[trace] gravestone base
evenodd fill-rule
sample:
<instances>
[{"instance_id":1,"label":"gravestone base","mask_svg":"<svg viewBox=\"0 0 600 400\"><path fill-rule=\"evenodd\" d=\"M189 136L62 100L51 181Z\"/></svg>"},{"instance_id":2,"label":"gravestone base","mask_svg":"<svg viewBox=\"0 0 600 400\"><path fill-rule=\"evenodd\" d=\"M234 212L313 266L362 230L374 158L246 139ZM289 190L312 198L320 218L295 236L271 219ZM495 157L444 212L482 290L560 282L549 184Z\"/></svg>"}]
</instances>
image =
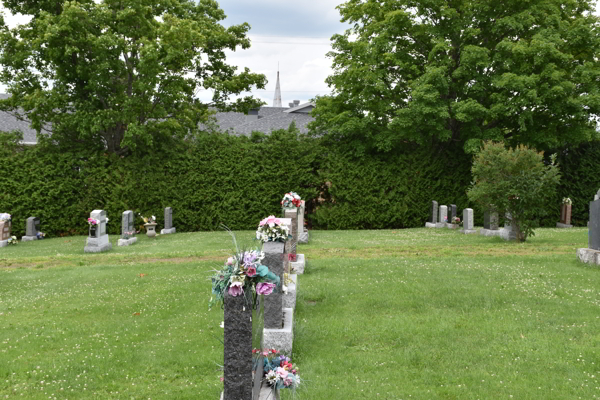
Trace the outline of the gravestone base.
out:
<instances>
[{"instance_id":1,"label":"gravestone base","mask_svg":"<svg viewBox=\"0 0 600 400\"><path fill-rule=\"evenodd\" d=\"M29 241L38 240L37 236L22 236L21 241L24 242Z\"/></svg>"},{"instance_id":2,"label":"gravestone base","mask_svg":"<svg viewBox=\"0 0 600 400\"><path fill-rule=\"evenodd\" d=\"M556 228L571 228L574 226L570 224L565 224L558 222L556 224Z\"/></svg>"},{"instance_id":3,"label":"gravestone base","mask_svg":"<svg viewBox=\"0 0 600 400\"><path fill-rule=\"evenodd\" d=\"M0 248L2 247L6 247L8 244L8 240L2 240L4 241L0 241Z\"/></svg>"},{"instance_id":4,"label":"gravestone base","mask_svg":"<svg viewBox=\"0 0 600 400\"><path fill-rule=\"evenodd\" d=\"M295 309L296 304L297 282L297 274L289 274L288 277L293 281L287 285L287 293L284 293L282 303L284 309L287 308Z\"/></svg>"},{"instance_id":5,"label":"gravestone base","mask_svg":"<svg viewBox=\"0 0 600 400\"><path fill-rule=\"evenodd\" d=\"M500 236L500 232L501 233L500 229L496 229L492 230L493 229L487 229L483 228L479 230L479 233L484 236Z\"/></svg>"},{"instance_id":6,"label":"gravestone base","mask_svg":"<svg viewBox=\"0 0 600 400\"><path fill-rule=\"evenodd\" d=\"M132 237L128 239L118 239L118 246L128 246L137 242L137 237Z\"/></svg>"},{"instance_id":7,"label":"gravestone base","mask_svg":"<svg viewBox=\"0 0 600 400\"><path fill-rule=\"evenodd\" d=\"M265 328L263 331L263 343L262 348L272 348L277 349L282 353L288 355L288 356L292 354L293 333L293 308L283 308L283 328L279 329L271 329Z\"/></svg>"},{"instance_id":8,"label":"gravestone base","mask_svg":"<svg viewBox=\"0 0 600 400\"><path fill-rule=\"evenodd\" d=\"M503 228L499 230L500 232L499 236L503 239L508 241L517 239L516 233L514 230L505 228Z\"/></svg>"},{"instance_id":9,"label":"gravestone base","mask_svg":"<svg viewBox=\"0 0 600 400\"><path fill-rule=\"evenodd\" d=\"M169 234L176 233L176 229L174 226L173 228L167 229L161 229L161 234Z\"/></svg>"},{"instance_id":10,"label":"gravestone base","mask_svg":"<svg viewBox=\"0 0 600 400\"><path fill-rule=\"evenodd\" d=\"M434 223L426 222L425 227L428 228L435 228L437 227L436 225L438 224Z\"/></svg>"},{"instance_id":11,"label":"gravestone base","mask_svg":"<svg viewBox=\"0 0 600 400\"><path fill-rule=\"evenodd\" d=\"M592 249L586 248L579 248L577 251L577 256L580 261L584 263L586 263L600 265L600 251Z\"/></svg>"},{"instance_id":12,"label":"gravestone base","mask_svg":"<svg viewBox=\"0 0 600 400\"><path fill-rule=\"evenodd\" d=\"M302 243L304 244L308 243L309 239L309 235L308 231L304 231L303 233L299 234L298 241L298 243Z\"/></svg>"},{"instance_id":13,"label":"gravestone base","mask_svg":"<svg viewBox=\"0 0 600 400\"><path fill-rule=\"evenodd\" d=\"M280 391L272 388L273 387L269 387L267 383L263 381L261 385L261 387L258 400L280 400ZM224 400L224 392L222 392L221 391L220 400Z\"/></svg>"},{"instance_id":14,"label":"gravestone base","mask_svg":"<svg viewBox=\"0 0 600 400\"><path fill-rule=\"evenodd\" d=\"M446 223L444 222L439 222L435 224L435 227L438 228L446 228Z\"/></svg>"},{"instance_id":15,"label":"gravestone base","mask_svg":"<svg viewBox=\"0 0 600 400\"><path fill-rule=\"evenodd\" d=\"M109 235L104 235L100 238L87 238L86 245L84 248L84 253L91 253L107 251L112 249L112 245L109 241Z\"/></svg>"},{"instance_id":16,"label":"gravestone base","mask_svg":"<svg viewBox=\"0 0 600 400\"><path fill-rule=\"evenodd\" d=\"M462 229L461 228L460 233L465 234L475 234L477 233L477 229Z\"/></svg>"},{"instance_id":17,"label":"gravestone base","mask_svg":"<svg viewBox=\"0 0 600 400\"><path fill-rule=\"evenodd\" d=\"M294 262L290 262L290 264L291 272L297 274L302 274L304 273L305 265L305 259L304 254L296 254L296 260L298 260Z\"/></svg>"}]
</instances>

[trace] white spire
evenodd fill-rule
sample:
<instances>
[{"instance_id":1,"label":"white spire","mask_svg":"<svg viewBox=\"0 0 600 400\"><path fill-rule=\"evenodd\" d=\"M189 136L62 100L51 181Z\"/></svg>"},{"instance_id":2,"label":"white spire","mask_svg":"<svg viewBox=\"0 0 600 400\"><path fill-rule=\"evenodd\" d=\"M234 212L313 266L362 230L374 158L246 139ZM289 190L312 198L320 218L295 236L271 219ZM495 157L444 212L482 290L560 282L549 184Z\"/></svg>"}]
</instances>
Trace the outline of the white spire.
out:
<instances>
[{"instance_id":1,"label":"white spire","mask_svg":"<svg viewBox=\"0 0 600 400\"><path fill-rule=\"evenodd\" d=\"M276 86L273 103L273 107L282 107L282 103L280 87L279 74L279 69L277 72L277 77Z\"/></svg>"}]
</instances>

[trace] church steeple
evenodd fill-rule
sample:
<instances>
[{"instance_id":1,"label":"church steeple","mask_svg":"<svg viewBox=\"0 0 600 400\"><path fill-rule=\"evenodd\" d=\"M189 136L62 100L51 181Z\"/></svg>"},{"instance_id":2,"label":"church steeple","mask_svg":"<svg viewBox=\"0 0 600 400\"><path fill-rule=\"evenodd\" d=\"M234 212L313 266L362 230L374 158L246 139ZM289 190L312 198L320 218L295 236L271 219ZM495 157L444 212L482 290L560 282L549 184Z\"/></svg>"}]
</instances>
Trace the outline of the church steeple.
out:
<instances>
[{"instance_id":1,"label":"church steeple","mask_svg":"<svg viewBox=\"0 0 600 400\"><path fill-rule=\"evenodd\" d=\"M277 72L277 77L276 86L273 103L273 107L282 107L282 103L280 87L279 73L279 69Z\"/></svg>"}]
</instances>

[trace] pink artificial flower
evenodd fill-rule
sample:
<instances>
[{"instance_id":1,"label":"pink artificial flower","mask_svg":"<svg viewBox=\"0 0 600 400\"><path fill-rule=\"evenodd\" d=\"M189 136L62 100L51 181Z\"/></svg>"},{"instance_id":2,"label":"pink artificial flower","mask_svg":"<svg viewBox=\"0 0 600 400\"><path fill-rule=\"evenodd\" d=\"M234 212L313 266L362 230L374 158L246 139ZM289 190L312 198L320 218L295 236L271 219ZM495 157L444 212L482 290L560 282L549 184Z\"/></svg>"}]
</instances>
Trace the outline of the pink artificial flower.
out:
<instances>
[{"instance_id":1,"label":"pink artificial flower","mask_svg":"<svg viewBox=\"0 0 600 400\"><path fill-rule=\"evenodd\" d=\"M226 265L230 266L233 265L234 260L233 257L229 257L227 260Z\"/></svg>"},{"instance_id":2,"label":"pink artificial flower","mask_svg":"<svg viewBox=\"0 0 600 400\"><path fill-rule=\"evenodd\" d=\"M275 284L266 282L261 282L256 285L256 290L257 294L266 295L267 295L271 294L276 286Z\"/></svg>"},{"instance_id":3,"label":"pink artificial flower","mask_svg":"<svg viewBox=\"0 0 600 400\"><path fill-rule=\"evenodd\" d=\"M267 219L269 218L266 218L264 219L259 222L259 226L263 226L267 223Z\"/></svg>"},{"instance_id":4,"label":"pink artificial flower","mask_svg":"<svg viewBox=\"0 0 600 400\"><path fill-rule=\"evenodd\" d=\"M229 294L234 297L235 297L243 293L242 282L232 282L228 290Z\"/></svg>"},{"instance_id":5,"label":"pink artificial flower","mask_svg":"<svg viewBox=\"0 0 600 400\"><path fill-rule=\"evenodd\" d=\"M287 387L291 386L293 382L294 381L290 378L285 378L284 381L284 385Z\"/></svg>"},{"instance_id":6,"label":"pink artificial flower","mask_svg":"<svg viewBox=\"0 0 600 400\"><path fill-rule=\"evenodd\" d=\"M275 226L275 224L276 224L280 225L281 223L280 219L275 217L275 216L272 215L267 218L266 222L271 228Z\"/></svg>"},{"instance_id":7,"label":"pink artificial flower","mask_svg":"<svg viewBox=\"0 0 600 400\"><path fill-rule=\"evenodd\" d=\"M251 266L246 269L246 275L249 277L253 277L257 274L256 269L254 266Z\"/></svg>"},{"instance_id":8,"label":"pink artificial flower","mask_svg":"<svg viewBox=\"0 0 600 400\"><path fill-rule=\"evenodd\" d=\"M288 375L288 371L281 367L278 367L276 371L277 376L282 379L285 379Z\"/></svg>"}]
</instances>

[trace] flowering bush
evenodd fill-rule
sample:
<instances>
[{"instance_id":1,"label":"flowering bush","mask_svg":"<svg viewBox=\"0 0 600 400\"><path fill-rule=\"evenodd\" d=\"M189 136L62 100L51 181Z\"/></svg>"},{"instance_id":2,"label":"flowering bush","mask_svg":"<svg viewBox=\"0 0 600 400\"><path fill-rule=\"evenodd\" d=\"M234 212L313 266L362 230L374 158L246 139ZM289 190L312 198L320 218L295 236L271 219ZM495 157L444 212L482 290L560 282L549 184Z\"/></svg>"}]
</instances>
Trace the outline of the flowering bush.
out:
<instances>
[{"instance_id":1,"label":"flowering bush","mask_svg":"<svg viewBox=\"0 0 600 400\"><path fill-rule=\"evenodd\" d=\"M262 351L264 363L264 379L268 385L274 388L281 389L286 388L293 389L297 388L300 383L300 378L297 372L298 368L291 363L291 359L283 355L279 355L278 351L274 349L266 349ZM260 354L262 350L254 349L253 352L254 355Z\"/></svg>"},{"instance_id":2,"label":"flowering bush","mask_svg":"<svg viewBox=\"0 0 600 400\"><path fill-rule=\"evenodd\" d=\"M259 226L256 232L256 238L262 242L270 242L268 241L276 242L274 241L284 242L289 239L291 239L291 237L288 226L282 225L282 221L278 218L272 215L260 221Z\"/></svg>"},{"instance_id":3,"label":"flowering bush","mask_svg":"<svg viewBox=\"0 0 600 400\"><path fill-rule=\"evenodd\" d=\"M562 203L563 204L568 205L572 205L572 200L569 198L563 198Z\"/></svg>"},{"instance_id":4,"label":"flowering bush","mask_svg":"<svg viewBox=\"0 0 600 400\"><path fill-rule=\"evenodd\" d=\"M9 245L10 244L15 245L19 242L18 241L16 236L11 236L11 237L7 239Z\"/></svg>"},{"instance_id":5,"label":"flowering bush","mask_svg":"<svg viewBox=\"0 0 600 400\"><path fill-rule=\"evenodd\" d=\"M11 221L11 215L7 213L0 213L0 222L5 221Z\"/></svg>"},{"instance_id":6,"label":"flowering bush","mask_svg":"<svg viewBox=\"0 0 600 400\"><path fill-rule=\"evenodd\" d=\"M216 272L212 279L212 293L215 297L210 299L209 308L215 304L223 301L226 290L232 296L237 296L249 290L253 292L255 301L257 295L270 295L280 282L279 277L270 271L267 266L261 264L265 254L255 248L254 250L239 251L233 256L228 258L222 270Z\"/></svg>"},{"instance_id":7,"label":"flowering bush","mask_svg":"<svg viewBox=\"0 0 600 400\"><path fill-rule=\"evenodd\" d=\"M301 198L297 193L293 192L290 192L285 194L281 202L282 207L285 208L291 208L300 207L301 203Z\"/></svg>"}]
</instances>

